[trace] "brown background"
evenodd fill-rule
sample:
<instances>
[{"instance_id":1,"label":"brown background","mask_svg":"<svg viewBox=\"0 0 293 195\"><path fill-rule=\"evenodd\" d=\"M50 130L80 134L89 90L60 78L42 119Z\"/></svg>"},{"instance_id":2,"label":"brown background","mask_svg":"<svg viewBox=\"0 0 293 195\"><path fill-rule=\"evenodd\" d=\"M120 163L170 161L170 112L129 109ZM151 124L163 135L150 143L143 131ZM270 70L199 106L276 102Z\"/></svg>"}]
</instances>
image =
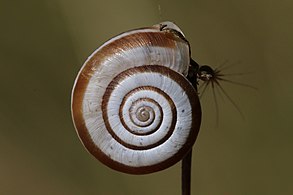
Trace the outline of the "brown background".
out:
<instances>
[{"instance_id":1,"label":"brown background","mask_svg":"<svg viewBox=\"0 0 293 195\"><path fill-rule=\"evenodd\" d=\"M244 120L227 99L216 90L219 107L219 124L216 123L215 105L212 91L207 91L202 99L203 117L201 131L194 147L192 178L193 194L208 195L293 195L292 179L293 175L292 139L293 135L292 112L293 104L293 25L293 1L289 0L221 0L187 0L183 1L151 0L96 1L92 0L44 0L10 1L0 0L0 64L1 70L0 93L0 194L44 194L155 195L163 194L174 195L180 194L180 164L159 173L141 176L133 176L112 171L97 161L86 152L79 141L72 124L70 112L70 94L75 77L83 62L91 52L105 41L118 33L138 27L147 26L166 20L174 21L181 27L192 47L192 56L200 63L217 66L227 60L231 66L224 70L228 72L251 72L232 79L258 87L258 91L235 85L228 84L222 85L246 116Z\"/></svg>"}]
</instances>

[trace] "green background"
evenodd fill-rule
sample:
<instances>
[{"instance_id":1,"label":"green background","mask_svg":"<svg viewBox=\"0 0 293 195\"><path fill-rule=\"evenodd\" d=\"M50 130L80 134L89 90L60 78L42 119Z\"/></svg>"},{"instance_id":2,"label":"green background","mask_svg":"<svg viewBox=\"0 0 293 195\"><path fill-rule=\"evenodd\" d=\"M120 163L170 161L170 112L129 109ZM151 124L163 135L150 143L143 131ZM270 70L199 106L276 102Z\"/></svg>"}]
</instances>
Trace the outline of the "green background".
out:
<instances>
[{"instance_id":1,"label":"green background","mask_svg":"<svg viewBox=\"0 0 293 195\"><path fill-rule=\"evenodd\" d=\"M162 172L137 177L113 171L101 164L85 151L76 134L71 120L70 107L70 96L74 80L82 64L94 49L110 38L124 31L138 27L149 26L167 20L174 21L184 32L191 45L193 58L201 64L219 65L227 60L230 66L224 71L248 73L231 79L255 86L259 90L223 83L223 87L244 113L245 120L222 93L216 90L219 109L219 123L216 122L214 99L212 91L207 91L202 99L203 120L201 130L193 151L192 194L209 195L293 195L293 159L292 150L293 126L292 122L293 94L293 24L293 0L287 0L182 0L178 1L162 0L121 0L117 1L71 0L44 0L10 1L0 0L0 65L1 69L0 86L1 91L0 98L0 194L58 194L143 195L180 194L180 163Z\"/></svg>"}]
</instances>

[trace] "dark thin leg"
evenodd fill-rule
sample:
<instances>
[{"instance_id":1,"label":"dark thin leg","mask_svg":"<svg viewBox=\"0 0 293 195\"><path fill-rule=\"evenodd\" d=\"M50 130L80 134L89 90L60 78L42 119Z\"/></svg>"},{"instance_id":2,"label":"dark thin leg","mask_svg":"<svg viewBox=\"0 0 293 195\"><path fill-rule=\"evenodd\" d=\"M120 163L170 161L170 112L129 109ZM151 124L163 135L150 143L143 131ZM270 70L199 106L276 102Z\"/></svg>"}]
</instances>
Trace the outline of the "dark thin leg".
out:
<instances>
[{"instance_id":1,"label":"dark thin leg","mask_svg":"<svg viewBox=\"0 0 293 195\"><path fill-rule=\"evenodd\" d=\"M191 168L192 152L192 148L183 159L182 162L182 177L181 175L182 181L182 195L190 195L191 189Z\"/></svg>"}]
</instances>

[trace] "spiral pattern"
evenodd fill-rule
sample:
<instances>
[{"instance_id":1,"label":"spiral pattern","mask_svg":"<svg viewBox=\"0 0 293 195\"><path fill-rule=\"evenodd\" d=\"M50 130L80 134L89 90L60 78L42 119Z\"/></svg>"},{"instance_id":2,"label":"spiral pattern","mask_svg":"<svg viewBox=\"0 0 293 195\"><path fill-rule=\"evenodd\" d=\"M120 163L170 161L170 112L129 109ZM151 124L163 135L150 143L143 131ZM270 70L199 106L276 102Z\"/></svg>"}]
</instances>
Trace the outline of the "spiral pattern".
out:
<instances>
[{"instance_id":1,"label":"spiral pattern","mask_svg":"<svg viewBox=\"0 0 293 195\"><path fill-rule=\"evenodd\" d=\"M101 108L99 111L99 106L90 102L94 101L91 90L86 93L84 98L89 100L83 102L83 115L85 119L82 126L78 127L81 138L90 152L100 160L112 168L123 172L139 174L153 172L166 168L179 161L188 151L193 144L196 138L200 121L200 108L198 99L194 89L184 76L164 66L152 65L147 65L143 66L130 68L117 75L108 85L102 97Z\"/></svg>"},{"instance_id":2,"label":"spiral pattern","mask_svg":"<svg viewBox=\"0 0 293 195\"><path fill-rule=\"evenodd\" d=\"M76 79L72 94L72 114L75 127L82 142L89 152L107 166L126 173L139 174L149 173L165 169L181 160L194 144L200 126L201 112L199 101L195 90L185 77L188 71L190 56L190 50L188 42L179 28L172 23L167 21L165 30L161 28L162 24L123 33L109 40L96 50L85 62Z\"/></svg>"},{"instance_id":3,"label":"spiral pattern","mask_svg":"<svg viewBox=\"0 0 293 195\"><path fill-rule=\"evenodd\" d=\"M134 134L139 135L146 135L150 134L156 130L158 128L162 121L163 113L162 109L158 102L148 97L140 98L131 102L133 97L126 96L123 102L122 102L119 115L123 125L124 125L127 130ZM146 88L146 87L142 90L146 91L151 89L150 87ZM137 91L136 90L131 93L137 93Z\"/></svg>"},{"instance_id":4,"label":"spiral pattern","mask_svg":"<svg viewBox=\"0 0 293 195\"><path fill-rule=\"evenodd\" d=\"M130 69L122 73L108 87L104 96L104 100L102 104L103 116L107 129L112 136L122 145L129 148L139 150L144 150L152 148L159 145L168 139L174 130L177 118L175 106L172 100L165 92L154 86L134 86L134 89L128 88L131 91L127 91L119 84L117 87L117 83L125 82L124 85L128 86L134 80L138 81L142 76L132 69ZM146 72L141 74L147 76ZM160 77L158 74L154 77ZM127 74L127 78L123 76ZM132 73L137 73L135 74L129 75ZM123 124L118 126L119 123ZM149 74L155 74L150 72ZM123 81L120 80L122 77Z\"/></svg>"},{"instance_id":5,"label":"spiral pattern","mask_svg":"<svg viewBox=\"0 0 293 195\"><path fill-rule=\"evenodd\" d=\"M124 71L114 78L107 88L104 94L101 109L105 130L104 134L109 134L112 139L106 143L102 139L108 139L98 129L94 129L92 134L96 145L101 149L104 154L112 160L124 164L124 165L138 168L146 166L153 166L173 158L181 150L187 150L185 144L192 145L196 135L190 138L192 131L194 111L197 101L194 90L184 77L168 68L161 66L152 65L132 68ZM98 137L93 135L101 135Z\"/></svg>"}]
</instances>

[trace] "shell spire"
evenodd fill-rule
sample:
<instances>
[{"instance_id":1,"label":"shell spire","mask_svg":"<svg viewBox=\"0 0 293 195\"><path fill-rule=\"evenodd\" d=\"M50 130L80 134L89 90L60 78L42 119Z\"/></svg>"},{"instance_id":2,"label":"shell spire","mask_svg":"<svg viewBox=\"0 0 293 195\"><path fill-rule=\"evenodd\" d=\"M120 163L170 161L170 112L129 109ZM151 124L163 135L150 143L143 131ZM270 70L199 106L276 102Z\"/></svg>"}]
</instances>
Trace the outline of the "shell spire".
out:
<instances>
[{"instance_id":1,"label":"shell spire","mask_svg":"<svg viewBox=\"0 0 293 195\"><path fill-rule=\"evenodd\" d=\"M84 145L90 153L106 165L116 170L127 173L138 174L150 173L167 168L182 159L184 155L188 152L194 143L200 126L201 112L199 101L195 90L185 77L188 72L190 57L190 47L181 30L174 24L170 22L165 22L150 27L133 30L123 33L109 40L96 50L85 62L76 79L72 94L72 115L75 127L80 138Z\"/></svg>"}]
</instances>

